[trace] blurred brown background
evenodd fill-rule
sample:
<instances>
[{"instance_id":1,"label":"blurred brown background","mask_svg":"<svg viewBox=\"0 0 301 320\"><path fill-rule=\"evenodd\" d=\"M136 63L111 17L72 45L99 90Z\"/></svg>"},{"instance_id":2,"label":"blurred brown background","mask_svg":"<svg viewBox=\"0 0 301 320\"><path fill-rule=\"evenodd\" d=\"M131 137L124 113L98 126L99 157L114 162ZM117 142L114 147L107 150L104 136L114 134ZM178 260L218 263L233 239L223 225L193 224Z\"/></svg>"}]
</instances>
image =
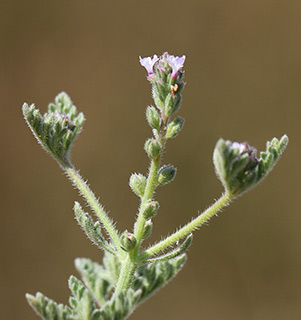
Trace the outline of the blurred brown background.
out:
<instances>
[{"instance_id":1,"label":"blurred brown background","mask_svg":"<svg viewBox=\"0 0 301 320\"><path fill-rule=\"evenodd\" d=\"M223 191L215 175L211 159L214 146L219 137L241 141L245 140L262 150L267 139L287 133L291 139L288 149L274 171L264 183L234 203L196 234L187 265L175 280L136 311L130 319L142 319L267 320L300 319L301 307L300 181L301 177L300 159L301 43L301 2L282 0L231 1L223 0L158 1L154 0L116 1L93 0L87 1L1 1L0 5L0 34L1 182L1 256L0 289L1 319L38 319L25 301L24 293L40 291L57 301L66 303L69 292L66 282L70 274L76 274L72 261L79 255L101 260L101 253L86 238L73 219L72 202L79 197L57 165L38 145L22 119L21 106L23 102L34 103L45 113L48 102L64 89L86 116L85 128L73 150L72 159L118 224L119 229L131 228L138 202L127 185L130 172L146 172L148 161L143 149L144 140L152 134L144 117L145 107L152 102L145 70L138 64L138 57L169 52L176 55L186 54L185 75L187 85L183 93L183 104L179 114L186 119L184 130L177 139L169 143L164 161L179 168L175 182L159 190L156 195L161 205L160 213L156 218L152 241L182 225L211 203Z\"/></svg>"}]
</instances>

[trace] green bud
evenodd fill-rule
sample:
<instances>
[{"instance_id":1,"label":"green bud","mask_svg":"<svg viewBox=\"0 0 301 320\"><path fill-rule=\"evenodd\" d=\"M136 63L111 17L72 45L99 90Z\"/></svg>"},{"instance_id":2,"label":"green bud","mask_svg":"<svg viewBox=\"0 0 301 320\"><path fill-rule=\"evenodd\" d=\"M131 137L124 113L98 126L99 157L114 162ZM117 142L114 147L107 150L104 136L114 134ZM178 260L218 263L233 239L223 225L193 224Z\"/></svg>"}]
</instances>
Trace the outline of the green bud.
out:
<instances>
[{"instance_id":1,"label":"green bud","mask_svg":"<svg viewBox=\"0 0 301 320\"><path fill-rule=\"evenodd\" d=\"M176 172L177 171L175 167L171 165L165 165L159 169L158 176L158 184L160 185L164 185L170 182L175 178Z\"/></svg>"},{"instance_id":2,"label":"green bud","mask_svg":"<svg viewBox=\"0 0 301 320\"><path fill-rule=\"evenodd\" d=\"M143 236L143 237L141 238L146 239L151 235L152 231L153 224L151 220L147 220L144 227Z\"/></svg>"},{"instance_id":3,"label":"green bud","mask_svg":"<svg viewBox=\"0 0 301 320\"><path fill-rule=\"evenodd\" d=\"M173 115L179 108L181 103L181 99L182 99L180 94L169 94L166 99L165 102L165 113L167 117L169 117Z\"/></svg>"},{"instance_id":4,"label":"green bud","mask_svg":"<svg viewBox=\"0 0 301 320\"><path fill-rule=\"evenodd\" d=\"M145 204L145 205L143 213L143 217L146 219L149 219L155 216L159 208L159 203L156 201L150 201Z\"/></svg>"},{"instance_id":5,"label":"green bud","mask_svg":"<svg viewBox=\"0 0 301 320\"><path fill-rule=\"evenodd\" d=\"M164 104L161 97L162 93L162 86L157 84L158 83L153 83L153 87L152 92L153 99L158 109L162 111Z\"/></svg>"},{"instance_id":6,"label":"green bud","mask_svg":"<svg viewBox=\"0 0 301 320\"><path fill-rule=\"evenodd\" d=\"M120 241L120 245L123 250L127 252L129 252L133 250L136 246L137 244L137 240L134 234L130 233L126 230L121 236Z\"/></svg>"},{"instance_id":7,"label":"green bud","mask_svg":"<svg viewBox=\"0 0 301 320\"><path fill-rule=\"evenodd\" d=\"M153 129L159 130L160 128L161 122L161 118L159 113L156 109L156 108L152 106L148 106L146 112L146 117L149 124Z\"/></svg>"},{"instance_id":8,"label":"green bud","mask_svg":"<svg viewBox=\"0 0 301 320\"><path fill-rule=\"evenodd\" d=\"M184 119L179 117L176 117L172 122L168 124L166 132L166 136L164 136L168 139L176 137L177 135L181 130L184 124Z\"/></svg>"},{"instance_id":9,"label":"green bud","mask_svg":"<svg viewBox=\"0 0 301 320\"><path fill-rule=\"evenodd\" d=\"M153 139L148 139L145 144L144 148L150 159L152 159L156 157L160 154L161 150L161 146L157 140Z\"/></svg>"},{"instance_id":10,"label":"green bud","mask_svg":"<svg viewBox=\"0 0 301 320\"><path fill-rule=\"evenodd\" d=\"M129 182L129 184L133 192L138 196L142 197L144 194L145 189L146 185L146 180L145 176L139 173L135 173L131 175Z\"/></svg>"},{"instance_id":11,"label":"green bud","mask_svg":"<svg viewBox=\"0 0 301 320\"><path fill-rule=\"evenodd\" d=\"M168 93L166 97L164 102L165 110L165 114L168 116L170 116L172 112L171 111L173 107L173 99L171 91L170 93Z\"/></svg>"}]
</instances>

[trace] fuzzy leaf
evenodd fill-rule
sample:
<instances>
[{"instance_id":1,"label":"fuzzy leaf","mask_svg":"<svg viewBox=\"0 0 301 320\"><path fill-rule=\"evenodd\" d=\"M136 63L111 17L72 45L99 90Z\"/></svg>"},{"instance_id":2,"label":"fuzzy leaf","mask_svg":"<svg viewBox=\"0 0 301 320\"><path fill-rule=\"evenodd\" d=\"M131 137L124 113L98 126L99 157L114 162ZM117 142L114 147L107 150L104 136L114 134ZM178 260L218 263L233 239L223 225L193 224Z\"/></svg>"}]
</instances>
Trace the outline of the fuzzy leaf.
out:
<instances>
[{"instance_id":1,"label":"fuzzy leaf","mask_svg":"<svg viewBox=\"0 0 301 320\"><path fill-rule=\"evenodd\" d=\"M72 314L73 314L71 310L68 306L64 306L63 304L59 304L43 295L42 293L38 292L35 296L28 294L26 294L26 298L29 304L40 317L45 320L73 320L75 319Z\"/></svg>"},{"instance_id":2,"label":"fuzzy leaf","mask_svg":"<svg viewBox=\"0 0 301 320\"><path fill-rule=\"evenodd\" d=\"M123 320L127 318L134 309L141 295L141 290L135 291L132 289L128 289L126 293L120 292L104 305L99 312L99 316L100 316L99 320Z\"/></svg>"},{"instance_id":3,"label":"fuzzy leaf","mask_svg":"<svg viewBox=\"0 0 301 320\"><path fill-rule=\"evenodd\" d=\"M112 291L116 285L117 279L116 275L111 272L110 270L106 269L102 266L95 262L93 262L89 259L85 258L76 258L75 263L76 268L80 273L82 278L85 284L89 289L92 293L94 297L99 303L99 305L104 305Z\"/></svg>"},{"instance_id":4,"label":"fuzzy leaf","mask_svg":"<svg viewBox=\"0 0 301 320\"><path fill-rule=\"evenodd\" d=\"M105 252L105 254L103 258L103 265L106 270L110 271L113 277L115 277L115 278L116 283L120 272L121 266L119 261L117 257L107 252Z\"/></svg>"},{"instance_id":5,"label":"fuzzy leaf","mask_svg":"<svg viewBox=\"0 0 301 320\"><path fill-rule=\"evenodd\" d=\"M100 248L104 250L106 250L114 254L114 248L111 247L109 243L105 240L101 232L101 226L99 221L95 222L93 220L89 214L84 212L82 208L78 202L75 202L74 208L75 216L77 221L84 231L90 240Z\"/></svg>"},{"instance_id":6,"label":"fuzzy leaf","mask_svg":"<svg viewBox=\"0 0 301 320\"><path fill-rule=\"evenodd\" d=\"M259 179L261 179L269 173L274 167L282 154L286 148L288 144L289 140L287 135L284 135L279 141L277 138L273 138L272 141L268 141L266 145L266 151L260 153L260 162L262 162L262 164L258 169L258 175Z\"/></svg>"},{"instance_id":7,"label":"fuzzy leaf","mask_svg":"<svg viewBox=\"0 0 301 320\"><path fill-rule=\"evenodd\" d=\"M72 293L73 293L73 297L71 297L69 301L75 315L75 319L82 320L90 320L95 309L95 303L93 298L90 292L89 291L80 280L73 276L72 275L69 279L69 287Z\"/></svg>"},{"instance_id":8,"label":"fuzzy leaf","mask_svg":"<svg viewBox=\"0 0 301 320\"><path fill-rule=\"evenodd\" d=\"M140 303L166 284L170 280L179 272L184 265L187 259L186 254L182 254L182 255L167 261L159 262L152 263L141 267L137 270L134 276L132 287L134 291L141 290L142 292L140 297L137 303Z\"/></svg>"},{"instance_id":9,"label":"fuzzy leaf","mask_svg":"<svg viewBox=\"0 0 301 320\"><path fill-rule=\"evenodd\" d=\"M192 234L189 234L186 238L179 246L167 253L163 255L153 258L148 259L147 262L150 263L155 262L159 262L169 260L179 256L186 252L190 246L192 242L193 236Z\"/></svg>"}]
</instances>

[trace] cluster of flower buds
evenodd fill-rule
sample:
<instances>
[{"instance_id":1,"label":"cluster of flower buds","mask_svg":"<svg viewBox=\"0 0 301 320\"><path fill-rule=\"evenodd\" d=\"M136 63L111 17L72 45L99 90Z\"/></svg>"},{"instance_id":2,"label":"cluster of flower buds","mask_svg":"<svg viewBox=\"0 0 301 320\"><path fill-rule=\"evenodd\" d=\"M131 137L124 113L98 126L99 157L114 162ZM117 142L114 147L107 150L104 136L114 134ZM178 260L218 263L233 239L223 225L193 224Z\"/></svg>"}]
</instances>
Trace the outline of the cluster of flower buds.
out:
<instances>
[{"instance_id":1,"label":"cluster of flower buds","mask_svg":"<svg viewBox=\"0 0 301 320\"><path fill-rule=\"evenodd\" d=\"M73 104L70 98L66 93L63 92L56 96L54 103L50 103L48 107L48 112L42 116L39 111L35 106L24 103L23 108L23 114L29 126L37 139L45 149L51 153L60 164L64 165L70 165L69 160L69 153L71 145L81 130L85 119L83 113L77 113L77 109Z\"/></svg>"},{"instance_id":2,"label":"cluster of flower buds","mask_svg":"<svg viewBox=\"0 0 301 320\"><path fill-rule=\"evenodd\" d=\"M241 194L257 184L269 173L276 163L286 147L288 143L288 138L285 134L280 140L273 138L272 141L268 141L267 144L266 151L260 153L260 157L257 159L257 150L246 142L241 143L220 139L216 145L213 158L217 175L225 188L226 192L230 193L233 197Z\"/></svg>"}]
</instances>

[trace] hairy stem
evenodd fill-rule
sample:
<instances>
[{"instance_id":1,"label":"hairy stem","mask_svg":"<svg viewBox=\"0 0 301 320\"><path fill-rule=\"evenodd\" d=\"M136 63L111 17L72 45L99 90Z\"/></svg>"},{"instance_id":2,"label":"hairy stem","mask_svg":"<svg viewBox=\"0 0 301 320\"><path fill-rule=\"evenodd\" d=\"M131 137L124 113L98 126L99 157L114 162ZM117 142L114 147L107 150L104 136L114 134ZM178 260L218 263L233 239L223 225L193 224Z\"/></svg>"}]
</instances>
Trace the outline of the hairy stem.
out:
<instances>
[{"instance_id":1,"label":"hairy stem","mask_svg":"<svg viewBox=\"0 0 301 320\"><path fill-rule=\"evenodd\" d=\"M126 258L122 265L114 295L121 291L126 291L129 287L131 283L133 275L137 267L137 262L136 264L137 257L142 240L146 220L143 216L144 206L148 200L152 199L155 189L157 185L157 174L160 164L160 154L158 157L152 160L149 172L145 191L143 197L141 198L141 202L137 220L135 226L134 234L137 240L137 244L135 248L132 252L128 253Z\"/></svg>"},{"instance_id":2,"label":"hairy stem","mask_svg":"<svg viewBox=\"0 0 301 320\"><path fill-rule=\"evenodd\" d=\"M154 255L155 255L169 246L175 243L179 240L183 238L199 227L205 222L207 221L230 202L233 197L230 193L226 193L221 196L221 198L215 202L212 206L207 209L197 217L180 229L162 241L146 250L139 256L139 260L144 260Z\"/></svg>"},{"instance_id":3,"label":"hairy stem","mask_svg":"<svg viewBox=\"0 0 301 320\"><path fill-rule=\"evenodd\" d=\"M154 192L157 185L157 175L160 165L160 161L161 155L159 155L159 156L151 161L151 163L147 180L147 182L144 194L142 198L141 197L141 202L137 220L135 226L134 234L137 239L137 245L135 249L135 253L134 256L136 256L139 249L140 245L141 244L146 220L143 216L143 212L145 208L145 203L146 205L147 201L151 200L153 197Z\"/></svg>"},{"instance_id":4,"label":"hairy stem","mask_svg":"<svg viewBox=\"0 0 301 320\"><path fill-rule=\"evenodd\" d=\"M118 234L111 220L106 213L92 191L87 184L76 170L72 167L64 167L67 174L81 193L84 198L100 220L103 226L106 230L116 248L121 252L121 249L119 244L120 242Z\"/></svg>"},{"instance_id":5,"label":"hairy stem","mask_svg":"<svg viewBox=\"0 0 301 320\"><path fill-rule=\"evenodd\" d=\"M120 272L119 276L114 293L114 295L115 295L121 291L125 291L129 288L135 271L137 267L136 263L132 259L131 255L129 254L128 253L127 257L123 263L122 263Z\"/></svg>"}]
</instances>

